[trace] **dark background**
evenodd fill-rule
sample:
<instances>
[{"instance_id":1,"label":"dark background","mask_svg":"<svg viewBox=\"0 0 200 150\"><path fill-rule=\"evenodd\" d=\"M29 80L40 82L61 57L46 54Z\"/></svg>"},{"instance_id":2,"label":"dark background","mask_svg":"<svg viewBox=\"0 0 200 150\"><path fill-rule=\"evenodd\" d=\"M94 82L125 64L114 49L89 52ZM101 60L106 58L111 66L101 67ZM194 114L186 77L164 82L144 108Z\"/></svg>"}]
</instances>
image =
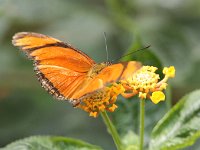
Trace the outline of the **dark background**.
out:
<instances>
[{"instance_id":1,"label":"dark background","mask_svg":"<svg viewBox=\"0 0 200 150\"><path fill-rule=\"evenodd\" d=\"M96 145L100 145L106 149L114 149L114 145L111 138L106 131L105 127L100 117L96 119L89 117L87 113L74 108L67 102L56 101L48 94L42 88L38 82L33 71L32 62L27 59L18 49L12 46L11 41L12 37L16 32L27 31L36 32L52 36L66 42L70 43L83 51L93 58L97 62L106 61L106 56L103 32L107 32L107 41L110 60L118 57L125 53L128 48L133 44L136 36L141 38L144 45L151 45L151 49L161 60L164 66L174 65L176 68L176 78L171 80L173 99L173 104L185 94L195 89L199 88L200 78L200 0L161 0L157 1L153 0L106 0L102 1L92 0L77 0L75 1L65 0L2 0L0 2L0 147L4 146L14 140L33 135L59 135L81 139Z\"/></svg>"}]
</instances>

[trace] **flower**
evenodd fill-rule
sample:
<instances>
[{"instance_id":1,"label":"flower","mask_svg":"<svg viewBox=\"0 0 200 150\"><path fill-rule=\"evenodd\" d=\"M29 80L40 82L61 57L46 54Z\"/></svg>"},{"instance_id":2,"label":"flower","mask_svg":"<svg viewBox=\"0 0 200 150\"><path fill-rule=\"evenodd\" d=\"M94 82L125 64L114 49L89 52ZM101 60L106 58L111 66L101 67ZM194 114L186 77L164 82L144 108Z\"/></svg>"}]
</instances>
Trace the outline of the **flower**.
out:
<instances>
[{"instance_id":1,"label":"flower","mask_svg":"<svg viewBox=\"0 0 200 150\"><path fill-rule=\"evenodd\" d=\"M99 112L102 112L106 110L110 112L114 112L117 107L119 107L115 104L118 95L124 92L125 90L123 86L121 84L113 83L110 87L106 87L91 93L85 96L84 97L81 101L81 103L76 107L80 108L89 113L89 116L95 117L96 118L98 116Z\"/></svg>"},{"instance_id":2,"label":"flower","mask_svg":"<svg viewBox=\"0 0 200 150\"><path fill-rule=\"evenodd\" d=\"M174 66L170 66L169 68L165 67L164 66L163 73L164 74L169 77L173 78L175 75L175 70Z\"/></svg>"},{"instance_id":3,"label":"flower","mask_svg":"<svg viewBox=\"0 0 200 150\"><path fill-rule=\"evenodd\" d=\"M156 104L161 101L164 101L165 100L165 96L163 92L161 91L157 91L153 92L151 97L150 97L152 101Z\"/></svg>"},{"instance_id":4,"label":"flower","mask_svg":"<svg viewBox=\"0 0 200 150\"><path fill-rule=\"evenodd\" d=\"M125 93L122 93L123 96L127 98L138 94L138 95L140 99L144 99L148 98L149 99L154 103L156 104L161 101L165 100L165 96L163 92L162 91L167 88L167 83L166 83L169 78L173 78L175 75L175 70L174 66L170 66L169 68L165 67L163 70L163 73L165 76L161 81L159 76L160 75L155 73L157 69L156 67L150 66L144 66L140 69L134 74L128 78L124 80L120 81L125 89Z\"/></svg>"},{"instance_id":5,"label":"flower","mask_svg":"<svg viewBox=\"0 0 200 150\"><path fill-rule=\"evenodd\" d=\"M175 68L171 65L168 69L166 66L163 70L164 77L161 81L159 76L160 75L155 73L157 69L156 67L150 66L143 66L133 74L129 77L119 81L118 83L113 83L109 86L103 88L88 94L81 99L81 103L76 106L80 108L89 113L89 116L95 117L96 118L100 112L106 111L113 112L114 112L117 107L118 109L118 107L115 103L117 99L118 95L120 95L120 94L126 98L131 97L137 95L141 99L149 99L154 103L156 104L160 102L165 100L165 95L162 91L166 89L167 85L167 83L166 83L169 78L173 78L175 75Z\"/></svg>"}]
</instances>

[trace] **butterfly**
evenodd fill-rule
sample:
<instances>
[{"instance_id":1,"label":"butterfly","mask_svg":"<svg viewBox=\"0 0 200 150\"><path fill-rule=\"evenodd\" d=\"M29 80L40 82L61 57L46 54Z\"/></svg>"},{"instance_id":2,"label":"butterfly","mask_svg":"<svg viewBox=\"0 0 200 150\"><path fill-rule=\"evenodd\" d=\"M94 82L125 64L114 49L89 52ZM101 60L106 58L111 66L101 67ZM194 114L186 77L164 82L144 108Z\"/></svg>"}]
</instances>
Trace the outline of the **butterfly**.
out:
<instances>
[{"instance_id":1,"label":"butterfly","mask_svg":"<svg viewBox=\"0 0 200 150\"><path fill-rule=\"evenodd\" d=\"M18 47L26 54L29 59L33 60L34 70L39 81L42 87L57 99L60 100L67 100L75 106L80 103L83 98L88 95L96 92L101 89L110 84L126 78L131 75L142 66L140 63L135 61L123 62L113 64L110 62L97 63L85 53L78 49L73 47L69 44L61 41L52 37L37 33L29 32L19 32L14 35L12 42L14 46Z\"/></svg>"}]
</instances>

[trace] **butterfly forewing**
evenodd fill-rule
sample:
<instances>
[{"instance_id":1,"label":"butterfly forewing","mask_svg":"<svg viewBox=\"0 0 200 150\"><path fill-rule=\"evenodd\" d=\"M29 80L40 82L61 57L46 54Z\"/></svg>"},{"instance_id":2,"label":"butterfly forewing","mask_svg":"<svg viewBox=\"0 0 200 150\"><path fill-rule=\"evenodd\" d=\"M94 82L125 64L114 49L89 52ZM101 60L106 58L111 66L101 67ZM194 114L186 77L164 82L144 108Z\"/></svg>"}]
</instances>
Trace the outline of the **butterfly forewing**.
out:
<instances>
[{"instance_id":1,"label":"butterfly forewing","mask_svg":"<svg viewBox=\"0 0 200 150\"><path fill-rule=\"evenodd\" d=\"M20 49L26 53L29 58L33 59L36 73L41 84L48 92L54 96L59 99L70 99L69 93L74 91L71 89L76 89L81 83L86 76L88 72L95 62L91 58L81 51L77 49L70 46L70 45L45 35L34 33L26 32L16 33L13 39L12 43L16 46L20 47ZM75 82L79 81L79 83Z\"/></svg>"}]
</instances>

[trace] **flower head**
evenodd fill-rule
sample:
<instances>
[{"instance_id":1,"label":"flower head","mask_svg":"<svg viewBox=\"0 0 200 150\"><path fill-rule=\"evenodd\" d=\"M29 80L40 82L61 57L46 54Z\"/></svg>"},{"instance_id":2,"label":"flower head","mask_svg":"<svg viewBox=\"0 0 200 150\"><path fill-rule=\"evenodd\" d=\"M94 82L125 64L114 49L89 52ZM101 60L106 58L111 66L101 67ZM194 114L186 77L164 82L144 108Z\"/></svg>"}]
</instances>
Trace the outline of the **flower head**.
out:
<instances>
[{"instance_id":1,"label":"flower head","mask_svg":"<svg viewBox=\"0 0 200 150\"><path fill-rule=\"evenodd\" d=\"M124 92L125 91L124 87L120 84L115 83L110 86L111 87L106 87L96 91L92 93L87 95L82 99L80 104L76 107L78 107L89 113L89 115L93 117L97 117L100 111L101 112L102 112L106 110L112 112L118 107L115 103L118 95Z\"/></svg>"},{"instance_id":2,"label":"flower head","mask_svg":"<svg viewBox=\"0 0 200 150\"><path fill-rule=\"evenodd\" d=\"M171 78L175 76L175 68L172 66L168 68L166 66L163 70L163 73L165 76L161 81L159 76L160 75L155 73L157 69L156 67L150 66L144 66L140 69L134 74L127 79L121 81L122 85L125 87L126 91L126 92L122 94L125 97L129 97L138 94L138 95L140 99L144 99L148 98L152 100L152 102L156 104L159 102L164 100L165 98L165 96L162 90L166 89L167 85L166 81L167 83L168 78Z\"/></svg>"},{"instance_id":3,"label":"flower head","mask_svg":"<svg viewBox=\"0 0 200 150\"><path fill-rule=\"evenodd\" d=\"M117 83L114 83L107 87L98 90L88 94L81 99L81 103L76 107L80 108L89 113L89 115L93 117L97 117L99 113L105 111L114 112L117 107L118 107L115 103L117 99L117 96L121 94L123 96L127 98L133 96L138 95L140 99L151 99L152 102L156 104L161 101L165 101L165 96L163 92L162 91L166 89L167 85L166 81L167 83L168 78L171 78L175 76L175 68L172 66L168 68L166 66L163 70L164 77L161 81L158 73L157 75L156 72L157 68L152 66L144 66L138 70L128 78L121 80Z\"/></svg>"}]
</instances>

